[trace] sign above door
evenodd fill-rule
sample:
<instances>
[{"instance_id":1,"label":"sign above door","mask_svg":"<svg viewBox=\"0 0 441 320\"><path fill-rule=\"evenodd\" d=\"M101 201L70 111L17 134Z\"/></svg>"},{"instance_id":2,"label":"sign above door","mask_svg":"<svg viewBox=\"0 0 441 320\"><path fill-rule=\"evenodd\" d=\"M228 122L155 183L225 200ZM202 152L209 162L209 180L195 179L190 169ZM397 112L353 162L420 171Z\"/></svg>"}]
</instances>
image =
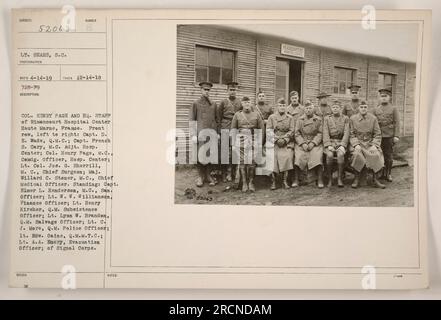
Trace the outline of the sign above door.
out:
<instances>
[{"instance_id":1,"label":"sign above door","mask_svg":"<svg viewBox=\"0 0 441 320\"><path fill-rule=\"evenodd\" d=\"M281 54L287 55L291 56L304 58L305 52L305 48L287 44L282 43L281 46Z\"/></svg>"}]
</instances>

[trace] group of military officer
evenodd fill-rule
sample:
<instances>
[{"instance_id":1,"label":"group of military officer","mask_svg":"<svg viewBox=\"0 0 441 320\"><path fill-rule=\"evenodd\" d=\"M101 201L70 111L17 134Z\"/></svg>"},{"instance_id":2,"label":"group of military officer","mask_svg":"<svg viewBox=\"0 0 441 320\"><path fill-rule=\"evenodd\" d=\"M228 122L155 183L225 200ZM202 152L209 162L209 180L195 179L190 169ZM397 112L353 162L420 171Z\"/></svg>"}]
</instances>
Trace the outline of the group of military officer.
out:
<instances>
[{"instance_id":1,"label":"group of military officer","mask_svg":"<svg viewBox=\"0 0 441 320\"><path fill-rule=\"evenodd\" d=\"M372 112L368 112L368 104L359 98L360 85L350 85L351 99L349 104L342 106L338 100L328 101L330 95L322 92L317 97L319 102L316 107L309 99L302 106L299 101L299 95L295 90L289 93L289 105L284 98L277 99L277 105L272 107L266 102L265 94L261 89L257 94L256 104L252 107L250 98L245 96L241 99L237 98L238 82L232 82L227 85L228 97L216 105L208 95L213 85L209 82L200 82L201 97L192 104L189 114L189 120L197 122L197 130L191 134L191 141L199 145L205 143L197 135L203 129L212 129L228 135L230 130L253 132L257 128L269 134L262 140L273 143L265 145L272 150L273 160L273 168L271 174L271 190L276 189L276 179L280 175L283 188L298 187L301 174L309 170L315 172L318 188L324 188L323 174L328 178L327 186L331 188L333 171L337 167L337 186L344 187L343 178L348 167L354 174L353 188L358 188L361 173L371 172L374 187L385 188L385 184L381 183L380 178L392 182L391 172L393 161L393 147L399 140L399 116L397 107L391 104L391 90L384 88L379 90L379 104ZM254 179L257 165L254 160L246 161L247 148L253 148L253 135L241 135L233 145L232 151L237 151L239 161L237 165L233 165L230 152L227 164L214 164L198 162L198 178L195 185L201 187L206 180L211 185L215 185L218 181L211 173L218 168L224 182L234 181L238 186L241 181L243 191L255 192ZM292 178L288 184L290 174Z\"/></svg>"}]
</instances>

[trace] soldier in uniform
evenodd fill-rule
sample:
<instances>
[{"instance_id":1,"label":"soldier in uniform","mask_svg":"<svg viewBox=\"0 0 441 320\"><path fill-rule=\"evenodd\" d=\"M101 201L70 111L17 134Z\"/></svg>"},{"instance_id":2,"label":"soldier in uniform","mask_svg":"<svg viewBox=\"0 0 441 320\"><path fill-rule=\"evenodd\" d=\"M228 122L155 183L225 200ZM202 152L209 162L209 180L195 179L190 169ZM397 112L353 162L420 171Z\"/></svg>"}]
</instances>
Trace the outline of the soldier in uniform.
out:
<instances>
[{"instance_id":1,"label":"soldier in uniform","mask_svg":"<svg viewBox=\"0 0 441 320\"><path fill-rule=\"evenodd\" d=\"M252 109L250 99L247 97L242 97L242 105L243 109L235 114L232 120L231 130L237 129L233 134L233 150L238 153L239 163L239 170L242 180L242 191L245 192L249 191L254 193L255 189L254 181L256 164L254 156L254 130L259 129L264 133L264 122L260 115Z\"/></svg>"},{"instance_id":2,"label":"soldier in uniform","mask_svg":"<svg viewBox=\"0 0 441 320\"><path fill-rule=\"evenodd\" d=\"M345 156L349 139L349 134L350 130L349 125L349 118L341 113L341 104L336 100L332 103L331 107L333 114L325 117L323 125L323 138L324 152L326 156L326 164L328 180L328 187L332 187L332 170L334 159L336 156L338 168L338 187L344 187L343 181L343 177L345 160Z\"/></svg>"},{"instance_id":3,"label":"soldier in uniform","mask_svg":"<svg viewBox=\"0 0 441 320\"><path fill-rule=\"evenodd\" d=\"M317 95L319 102L318 106L315 107L314 112L314 113L320 117L322 117L321 118L323 122L323 118L328 115L331 115L332 113L331 109L328 103L328 97L332 96L331 95L324 92L322 92Z\"/></svg>"},{"instance_id":4,"label":"soldier in uniform","mask_svg":"<svg viewBox=\"0 0 441 320\"><path fill-rule=\"evenodd\" d=\"M209 92L213 85L209 82L202 82L198 84L201 88L201 97L192 104L189 110L189 122L196 122L196 130L190 133L190 138L193 143L197 143L198 148L196 149L199 151L200 146L208 141L198 141L198 137L201 130L208 129L214 130L217 136L217 126L215 104L209 99ZM204 181L208 180L210 186L215 186L215 181L211 176L211 164L207 163L204 161L201 162L198 154L197 164L198 174L196 184L199 188L203 186Z\"/></svg>"},{"instance_id":5,"label":"soldier in uniform","mask_svg":"<svg viewBox=\"0 0 441 320\"><path fill-rule=\"evenodd\" d=\"M288 105L287 109L287 113L293 117L294 121L295 124L298 118L298 117L304 114L304 108L299 102L299 95L297 91L291 91L290 94L290 105Z\"/></svg>"},{"instance_id":6,"label":"soldier in uniform","mask_svg":"<svg viewBox=\"0 0 441 320\"><path fill-rule=\"evenodd\" d=\"M263 90L259 88L259 92L257 94L257 102L254 108L254 111L258 112L261 117L264 121L266 123L269 117L273 112L273 107L269 106L265 99L265 94Z\"/></svg>"},{"instance_id":7,"label":"soldier in uniform","mask_svg":"<svg viewBox=\"0 0 441 320\"><path fill-rule=\"evenodd\" d=\"M399 142L400 124L398 108L390 104L391 92L389 89L379 89L380 99L380 104L374 109L373 114L377 117L382 135L381 147L384 157L384 168L382 177L391 183L392 180L391 172L393 163L393 145Z\"/></svg>"},{"instance_id":8,"label":"soldier in uniform","mask_svg":"<svg viewBox=\"0 0 441 320\"><path fill-rule=\"evenodd\" d=\"M283 187L286 189L290 188L287 181L289 170L293 169L293 152L294 147L293 134L295 126L292 116L288 115L286 111L286 102L284 98L280 98L277 102L277 110L268 118L267 127L268 135L271 129L273 131L271 139L269 136L268 140L274 141L274 167L273 172L271 175L271 190L276 190L276 175L280 173L282 176Z\"/></svg>"},{"instance_id":9,"label":"soldier in uniform","mask_svg":"<svg viewBox=\"0 0 441 320\"><path fill-rule=\"evenodd\" d=\"M342 113L350 118L355 114L358 113L359 109L358 109L360 102L359 95L359 91L361 87L358 85L353 84L349 87L351 94L351 99L350 103L346 104L344 108Z\"/></svg>"},{"instance_id":10,"label":"soldier in uniform","mask_svg":"<svg viewBox=\"0 0 441 320\"><path fill-rule=\"evenodd\" d=\"M359 184L359 176L365 167L372 172L372 178L375 187L381 188L385 188L385 185L379 182L376 175L384 166L384 160L381 148L381 131L378 122L377 117L370 113L368 113L368 107L366 102L362 101L359 107L359 112L350 118L350 145L352 149L352 158L351 165L356 172L352 187L357 188Z\"/></svg>"},{"instance_id":11,"label":"soldier in uniform","mask_svg":"<svg viewBox=\"0 0 441 320\"><path fill-rule=\"evenodd\" d=\"M231 82L227 84L228 98L221 101L217 107L216 114L217 112L217 118L219 122L219 127L222 133L220 134L224 135L224 134L229 136L229 130L231 127L232 120L235 113L241 110L241 103L237 96L238 82ZM223 180L223 182L231 182L232 178L233 166L230 160L230 164L221 164L221 168ZM231 154L229 158L231 161ZM230 150L227 151L230 152Z\"/></svg>"},{"instance_id":12,"label":"soldier in uniform","mask_svg":"<svg viewBox=\"0 0 441 320\"><path fill-rule=\"evenodd\" d=\"M317 184L319 188L323 188L323 166L322 162L323 154L322 134L323 126L321 117L315 114L313 105L308 101L305 105L305 114L298 118L295 128L295 157L294 180L292 184L293 187L298 187L299 183L298 178L299 174L299 170L303 171L307 169L311 170L315 168L317 176Z\"/></svg>"}]
</instances>

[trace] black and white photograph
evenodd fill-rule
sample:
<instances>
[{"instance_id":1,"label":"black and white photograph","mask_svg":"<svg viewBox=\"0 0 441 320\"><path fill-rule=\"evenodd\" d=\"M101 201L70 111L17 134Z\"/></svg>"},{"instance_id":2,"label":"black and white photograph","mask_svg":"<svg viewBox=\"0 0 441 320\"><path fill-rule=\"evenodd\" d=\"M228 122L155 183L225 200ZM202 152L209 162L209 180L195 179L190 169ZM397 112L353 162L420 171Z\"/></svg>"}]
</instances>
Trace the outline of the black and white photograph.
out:
<instances>
[{"instance_id":1,"label":"black and white photograph","mask_svg":"<svg viewBox=\"0 0 441 320\"><path fill-rule=\"evenodd\" d=\"M340 21L340 22L264 24L182 24L177 26L176 131L175 204L327 206L364 207L414 207L415 154L415 120L418 115L415 98L418 64L418 25L410 23L382 23L378 21L373 25Z\"/></svg>"}]
</instances>

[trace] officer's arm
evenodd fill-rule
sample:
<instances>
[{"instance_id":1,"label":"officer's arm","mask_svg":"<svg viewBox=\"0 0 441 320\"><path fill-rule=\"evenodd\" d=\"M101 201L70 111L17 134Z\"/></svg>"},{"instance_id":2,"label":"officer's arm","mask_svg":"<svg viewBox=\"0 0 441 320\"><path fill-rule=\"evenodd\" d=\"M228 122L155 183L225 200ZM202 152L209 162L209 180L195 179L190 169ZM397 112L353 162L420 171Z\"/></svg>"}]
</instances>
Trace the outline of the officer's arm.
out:
<instances>
[{"instance_id":1,"label":"officer's arm","mask_svg":"<svg viewBox=\"0 0 441 320\"><path fill-rule=\"evenodd\" d=\"M301 146L301 145L305 143L305 141L302 135L301 130L302 123L301 119L298 119L295 126L295 131L294 135L296 143Z\"/></svg>"},{"instance_id":2,"label":"officer's arm","mask_svg":"<svg viewBox=\"0 0 441 320\"><path fill-rule=\"evenodd\" d=\"M318 131L314 138L313 138L312 142L317 146L322 142L323 138L323 124L321 119L319 119L319 122Z\"/></svg>"},{"instance_id":3,"label":"officer's arm","mask_svg":"<svg viewBox=\"0 0 441 320\"><path fill-rule=\"evenodd\" d=\"M372 143L378 148L380 148L381 144L382 134L381 135L381 130L379 126L378 120L376 117L374 120L373 136L373 140Z\"/></svg>"},{"instance_id":4,"label":"officer's arm","mask_svg":"<svg viewBox=\"0 0 441 320\"><path fill-rule=\"evenodd\" d=\"M394 137L399 137L400 133L400 122L398 108L396 107L394 107L393 111L394 129Z\"/></svg>"},{"instance_id":5,"label":"officer's arm","mask_svg":"<svg viewBox=\"0 0 441 320\"><path fill-rule=\"evenodd\" d=\"M351 145L354 147L355 147L360 144L359 140L358 140L355 127L351 118L349 122L350 130L350 136L349 140Z\"/></svg>"},{"instance_id":6,"label":"officer's arm","mask_svg":"<svg viewBox=\"0 0 441 320\"><path fill-rule=\"evenodd\" d=\"M349 140L350 128L349 124L349 120L350 119L346 118L344 124L344 132L342 140L340 144L342 146L345 148L346 148Z\"/></svg>"},{"instance_id":7,"label":"officer's arm","mask_svg":"<svg viewBox=\"0 0 441 320\"><path fill-rule=\"evenodd\" d=\"M323 129L323 143L325 148L326 148L331 145L329 131L328 123L328 119L326 118L324 118Z\"/></svg>"}]
</instances>

